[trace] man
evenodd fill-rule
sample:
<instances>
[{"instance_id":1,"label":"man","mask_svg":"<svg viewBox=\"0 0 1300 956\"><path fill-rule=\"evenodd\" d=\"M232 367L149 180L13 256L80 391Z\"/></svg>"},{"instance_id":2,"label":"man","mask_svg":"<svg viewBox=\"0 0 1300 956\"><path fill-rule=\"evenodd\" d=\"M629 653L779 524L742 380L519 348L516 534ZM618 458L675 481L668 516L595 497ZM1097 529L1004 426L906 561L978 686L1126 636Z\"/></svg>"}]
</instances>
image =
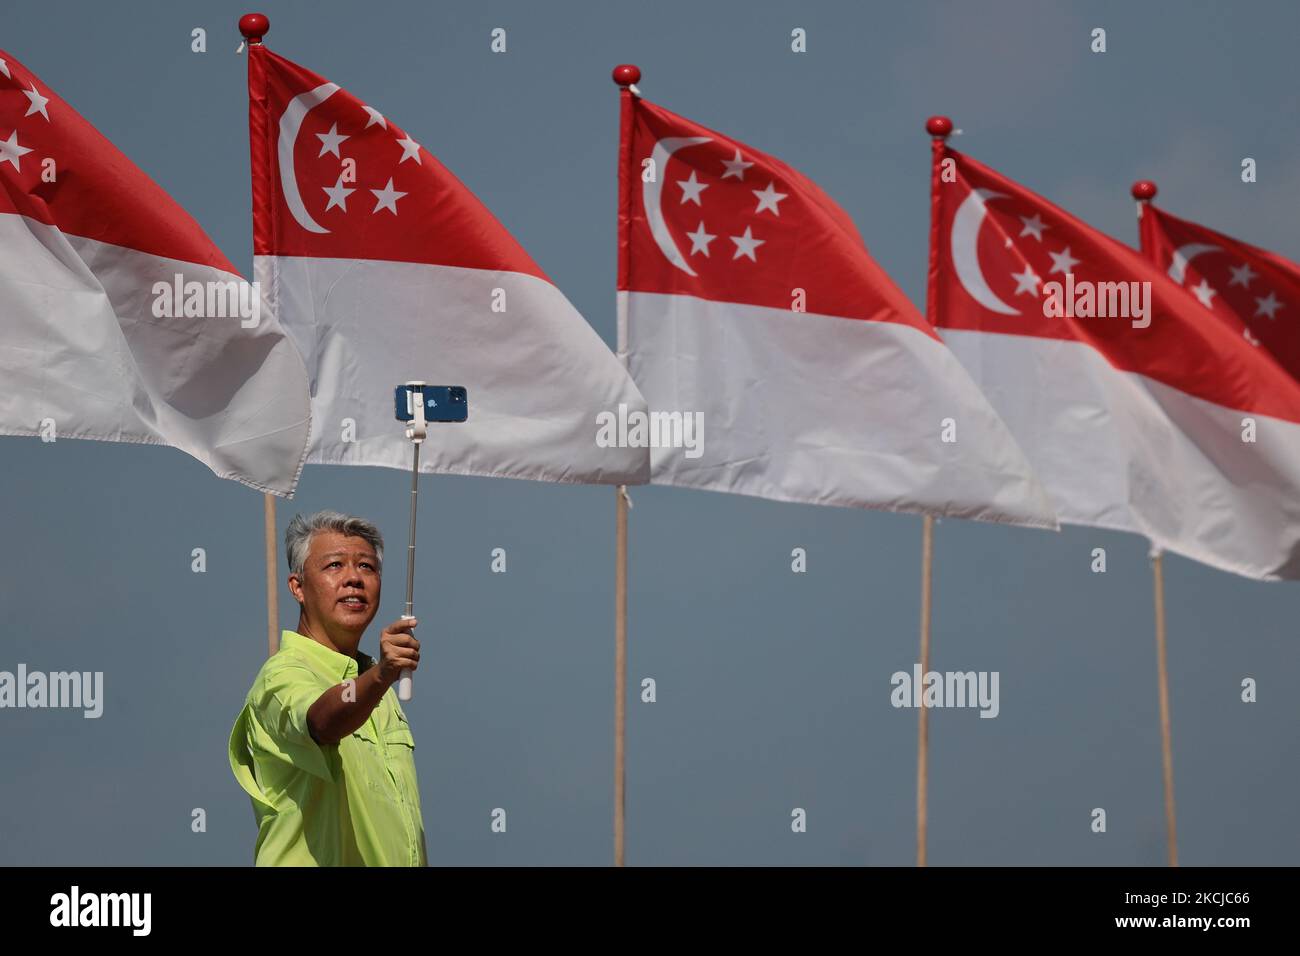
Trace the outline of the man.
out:
<instances>
[{"instance_id":1,"label":"man","mask_svg":"<svg viewBox=\"0 0 1300 956\"><path fill-rule=\"evenodd\" d=\"M229 757L236 779L251 797L258 826L255 860L257 866L293 865L320 866L352 865L421 866L427 865L411 730L391 688L404 669L417 669L420 643L412 634L417 620L397 620L381 632L379 662L357 650L362 636L376 614L380 600L383 542L375 526L360 518L323 510L308 517L295 515L285 534L289 589L301 606L297 631L283 630L280 650L262 665L229 738Z\"/></svg>"}]
</instances>

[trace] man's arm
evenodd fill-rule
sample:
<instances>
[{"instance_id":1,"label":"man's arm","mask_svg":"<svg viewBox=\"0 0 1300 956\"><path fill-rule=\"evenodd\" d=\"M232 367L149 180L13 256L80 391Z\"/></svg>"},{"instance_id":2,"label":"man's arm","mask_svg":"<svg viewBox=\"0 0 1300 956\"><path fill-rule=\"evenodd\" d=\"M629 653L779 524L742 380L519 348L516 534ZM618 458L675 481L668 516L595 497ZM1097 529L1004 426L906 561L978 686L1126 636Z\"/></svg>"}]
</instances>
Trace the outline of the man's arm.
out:
<instances>
[{"instance_id":1,"label":"man's arm","mask_svg":"<svg viewBox=\"0 0 1300 956\"><path fill-rule=\"evenodd\" d=\"M392 624L381 633L380 662L355 679L355 693L349 691L347 682L337 685L324 692L309 708L307 714L308 730L314 740L321 745L335 744L362 726L382 699L384 694L406 669L416 670L419 660L419 642L411 632L418 622L414 619L402 619Z\"/></svg>"}]
</instances>

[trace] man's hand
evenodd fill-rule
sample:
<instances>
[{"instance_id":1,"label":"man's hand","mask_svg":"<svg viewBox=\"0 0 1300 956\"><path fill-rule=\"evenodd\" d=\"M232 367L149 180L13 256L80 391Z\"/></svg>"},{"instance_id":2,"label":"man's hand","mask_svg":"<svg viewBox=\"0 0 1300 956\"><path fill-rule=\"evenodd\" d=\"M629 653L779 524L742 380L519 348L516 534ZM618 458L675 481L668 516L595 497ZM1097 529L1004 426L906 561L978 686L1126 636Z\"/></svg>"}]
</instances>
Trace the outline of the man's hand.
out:
<instances>
[{"instance_id":1,"label":"man's hand","mask_svg":"<svg viewBox=\"0 0 1300 956\"><path fill-rule=\"evenodd\" d=\"M394 622L384 629L380 636L380 659L377 665L380 679L387 685L395 683L399 678L403 670L414 670L418 667L420 642L414 636L412 632L419 620L413 618L403 618Z\"/></svg>"}]
</instances>

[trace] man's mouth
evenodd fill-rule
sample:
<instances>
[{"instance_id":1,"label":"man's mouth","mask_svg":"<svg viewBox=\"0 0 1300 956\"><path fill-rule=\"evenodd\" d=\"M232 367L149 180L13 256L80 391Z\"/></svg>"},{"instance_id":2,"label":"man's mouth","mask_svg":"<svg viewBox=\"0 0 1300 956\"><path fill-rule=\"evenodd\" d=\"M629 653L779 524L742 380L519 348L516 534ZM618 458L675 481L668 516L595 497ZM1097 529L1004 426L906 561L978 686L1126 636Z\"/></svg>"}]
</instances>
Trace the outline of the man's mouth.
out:
<instances>
[{"instance_id":1,"label":"man's mouth","mask_svg":"<svg viewBox=\"0 0 1300 956\"><path fill-rule=\"evenodd\" d=\"M366 599L354 596L343 598L338 602L346 607L353 609L364 609L367 605Z\"/></svg>"}]
</instances>

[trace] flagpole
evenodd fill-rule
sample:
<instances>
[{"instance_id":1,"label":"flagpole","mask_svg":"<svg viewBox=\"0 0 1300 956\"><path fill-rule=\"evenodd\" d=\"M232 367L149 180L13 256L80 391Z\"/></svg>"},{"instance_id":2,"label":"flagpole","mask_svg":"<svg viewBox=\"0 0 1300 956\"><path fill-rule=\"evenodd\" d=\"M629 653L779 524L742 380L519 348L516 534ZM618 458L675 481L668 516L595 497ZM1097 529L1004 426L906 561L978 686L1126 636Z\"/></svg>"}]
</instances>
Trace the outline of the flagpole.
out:
<instances>
[{"instance_id":1,"label":"flagpole","mask_svg":"<svg viewBox=\"0 0 1300 956\"><path fill-rule=\"evenodd\" d=\"M1168 851L1168 866L1178 867L1176 835L1175 807L1166 645L1164 586L1162 552L1154 549L1152 556L1159 700L1162 743L1162 759Z\"/></svg>"},{"instance_id":2,"label":"flagpole","mask_svg":"<svg viewBox=\"0 0 1300 956\"><path fill-rule=\"evenodd\" d=\"M264 545L266 577L268 644L268 657L278 652L279 640L278 613L278 590L276 580L276 509L274 496L264 492ZM249 13L241 17L238 24L243 40L239 50L244 50L244 45L260 44L269 27L269 19L261 13Z\"/></svg>"},{"instance_id":3,"label":"flagpole","mask_svg":"<svg viewBox=\"0 0 1300 956\"><path fill-rule=\"evenodd\" d=\"M1178 867L1175 803L1167 663L1164 582L1162 552L1153 546L1152 559L1159 704L1162 746L1162 767L1167 835L1168 866ZM1156 184L1149 180L1139 180L1132 185L1131 194L1137 202L1137 214L1140 225L1146 207L1158 192Z\"/></svg>"},{"instance_id":4,"label":"flagpole","mask_svg":"<svg viewBox=\"0 0 1300 956\"><path fill-rule=\"evenodd\" d=\"M627 617L627 547L629 498L626 485L616 487L615 675L614 817L614 866L625 866L626 794ZM631 207L630 183L628 177L630 158L630 126L634 84L640 80L642 72L634 65L623 64L614 68L611 76L620 89L619 202L619 288L623 288L627 274L629 247L626 236ZM627 367L627 317L625 297L617 294L617 356L626 371Z\"/></svg>"},{"instance_id":5,"label":"flagpole","mask_svg":"<svg viewBox=\"0 0 1300 956\"><path fill-rule=\"evenodd\" d=\"M934 278L937 274L939 214L939 168L946 139L953 129L952 119L942 116L931 116L926 123L926 129L932 138L931 222L926 314L929 321L934 325L936 307ZM916 847L918 867L926 867L928 854L928 767L929 717L921 687L913 687L914 700L919 698L917 756L917 795L916 802L917 822ZM930 515L924 515L922 531L921 610L920 619L920 665L922 686L930 667L930 649L932 594L933 538L934 518Z\"/></svg>"},{"instance_id":6,"label":"flagpole","mask_svg":"<svg viewBox=\"0 0 1300 956\"><path fill-rule=\"evenodd\" d=\"M928 789L928 709L921 694L919 711L917 773L917 867L927 866ZM921 606L920 623L920 668L923 682L930 668L930 652L933 534L934 518L928 514L923 517L922 538ZM920 695L920 688L913 687L913 695Z\"/></svg>"},{"instance_id":7,"label":"flagpole","mask_svg":"<svg viewBox=\"0 0 1300 956\"><path fill-rule=\"evenodd\" d=\"M278 651L278 591L276 581L276 544L275 540L276 520L275 497L267 492L264 496L264 541L266 576L268 643L268 656L272 656Z\"/></svg>"},{"instance_id":8,"label":"flagpole","mask_svg":"<svg viewBox=\"0 0 1300 956\"><path fill-rule=\"evenodd\" d=\"M614 793L614 865L622 868L625 864L625 797L627 648L627 506L626 485L616 487L616 519L615 668L615 770Z\"/></svg>"}]
</instances>

